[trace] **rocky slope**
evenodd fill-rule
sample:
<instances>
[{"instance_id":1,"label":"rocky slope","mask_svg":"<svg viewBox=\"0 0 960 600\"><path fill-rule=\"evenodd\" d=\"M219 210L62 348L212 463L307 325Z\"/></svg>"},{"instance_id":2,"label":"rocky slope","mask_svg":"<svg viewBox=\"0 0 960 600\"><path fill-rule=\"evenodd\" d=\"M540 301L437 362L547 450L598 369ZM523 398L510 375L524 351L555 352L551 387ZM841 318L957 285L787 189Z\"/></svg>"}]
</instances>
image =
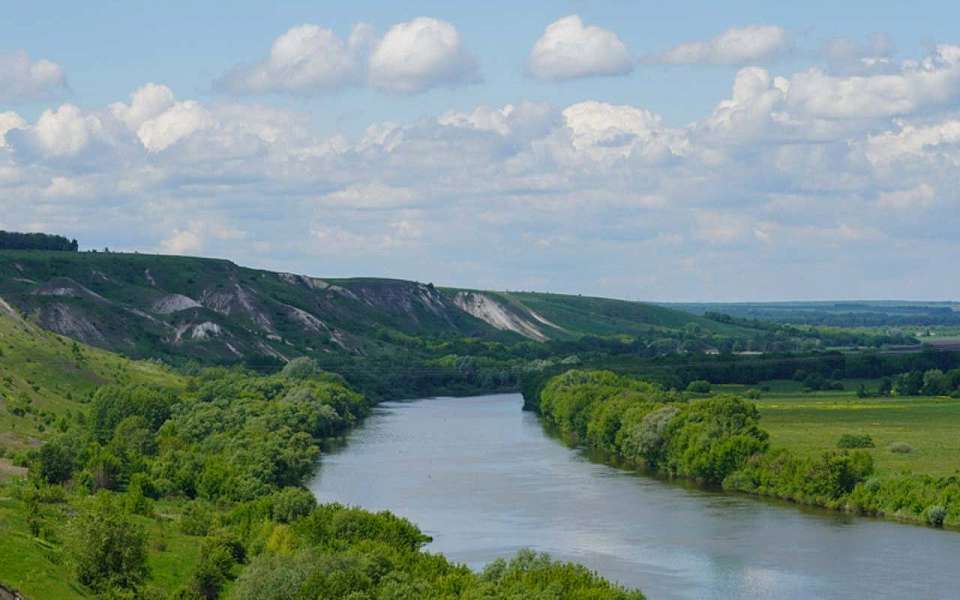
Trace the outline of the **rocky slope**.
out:
<instances>
[{"instance_id":1,"label":"rocky slope","mask_svg":"<svg viewBox=\"0 0 960 600\"><path fill-rule=\"evenodd\" d=\"M0 310L13 309L50 331L99 347L137 357L192 358L204 361L227 361L265 355L283 361L302 354L341 353L360 356L390 353L391 347L411 337L432 340L474 338L510 342L576 338L585 335L643 335L659 329L677 329L692 323L708 329L718 325L683 313L639 303L547 294L519 294L435 288L432 284L386 279L327 279L243 268L224 260L135 254L2 251L0 255Z\"/></svg>"}]
</instances>

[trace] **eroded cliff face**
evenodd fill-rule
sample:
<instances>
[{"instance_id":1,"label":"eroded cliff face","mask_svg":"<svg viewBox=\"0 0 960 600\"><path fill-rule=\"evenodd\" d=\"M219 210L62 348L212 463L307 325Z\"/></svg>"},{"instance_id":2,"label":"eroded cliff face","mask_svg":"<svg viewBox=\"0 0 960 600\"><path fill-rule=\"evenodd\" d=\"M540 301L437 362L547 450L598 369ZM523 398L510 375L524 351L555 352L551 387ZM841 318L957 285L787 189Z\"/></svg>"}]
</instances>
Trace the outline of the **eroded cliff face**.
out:
<instances>
[{"instance_id":1,"label":"eroded cliff face","mask_svg":"<svg viewBox=\"0 0 960 600\"><path fill-rule=\"evenodd\" d=\"M515 325L506 327L482 311L462 309L462 302L429 284L401 280L361 279L330 281L307 276L245 269L220 260L121 254L78 254L49 260L21 252L14 257L0 254L0 310L27 316L45 328L95 346L137 356L176 355L207 359L236 359L262 354L283 360L314 352L331 352L366 355L384 344L378 340L391 330L417 336L494 336L503 331L517 332L533 339L547 339L536 327ZM526 323L526 316L509 322Z\"/></svg>"},{"instance_id":2,"label":"eroded cliff face","mask_svg":"<svg viewBox=\"0 0 960 600\"><path fill-rule=\"evenodd\" d=\"M466 291L459 291L454 294L453 301L458 308L500 330L514 332L525 337L539 341L545 341L549 339L551 330L555 333L560 328L530 309L505 301L490 293Z\"/></svg>"}]
</instances>

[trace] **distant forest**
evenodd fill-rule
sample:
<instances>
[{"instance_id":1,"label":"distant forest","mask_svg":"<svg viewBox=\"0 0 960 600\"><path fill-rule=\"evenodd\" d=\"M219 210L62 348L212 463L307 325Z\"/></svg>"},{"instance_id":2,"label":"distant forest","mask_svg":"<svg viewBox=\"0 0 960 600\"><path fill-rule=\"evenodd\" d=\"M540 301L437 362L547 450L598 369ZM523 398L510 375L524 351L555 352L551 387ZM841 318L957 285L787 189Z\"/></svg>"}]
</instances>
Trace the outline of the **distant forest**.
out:
<instances>
[{"instance_id":1,"label":"distant forest","mask_svg":"<svg viewBox=\"0 0 960 600\"><path fill-rule=\"evenodd\" d=\"M37 250L78 252L78 242L59 235L54 235L42 233L25 233L0 231L0 250Z\"/></svg>"}]
</instances>

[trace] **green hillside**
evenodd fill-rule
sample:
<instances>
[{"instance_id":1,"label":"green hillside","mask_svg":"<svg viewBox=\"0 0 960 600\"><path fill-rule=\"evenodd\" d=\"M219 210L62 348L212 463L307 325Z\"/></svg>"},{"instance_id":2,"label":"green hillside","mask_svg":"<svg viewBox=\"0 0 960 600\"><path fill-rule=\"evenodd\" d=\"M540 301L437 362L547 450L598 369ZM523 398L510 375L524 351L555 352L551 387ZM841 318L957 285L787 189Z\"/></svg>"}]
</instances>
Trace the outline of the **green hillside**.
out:
<instances>
[{"instance_id":1,"label":"green hillside","mask_svg":"<svg viewBox=\"0 0 960 600\"><path fill-rule=\"evenodd\" d=\"M478 339L510 345L528 341L572 340L585 336L627 336L654 341L665 332L746 335L751 332L671 309L642 303L550 294L490 292L436 288L432 284L375 278L327 279L243 268L225 260L136 254L17 251L0 251L0 298L46 329L95 346L138 358L160 358L168 361L235 362L262 356L282 363L296 356L337 354L361 357L391 357L402 351L436 356L438 346L461 339Z\"/></svg>"},{"instance_id":2,"label":"green hillside","mask_svg":"<svg viewBox=\"0 0 960 600\"><path fill-rule=\"evenodd\" d=\"M0 448L15 450L36 445L57 430L59 420L86 411L86 403L96 387L109 383L176 383L177 378L161 366L151 362L133 361L111 353L77 343L67 338L47 331L17 316L4 304L0 304Z\"/></svg>"}]
</instances>

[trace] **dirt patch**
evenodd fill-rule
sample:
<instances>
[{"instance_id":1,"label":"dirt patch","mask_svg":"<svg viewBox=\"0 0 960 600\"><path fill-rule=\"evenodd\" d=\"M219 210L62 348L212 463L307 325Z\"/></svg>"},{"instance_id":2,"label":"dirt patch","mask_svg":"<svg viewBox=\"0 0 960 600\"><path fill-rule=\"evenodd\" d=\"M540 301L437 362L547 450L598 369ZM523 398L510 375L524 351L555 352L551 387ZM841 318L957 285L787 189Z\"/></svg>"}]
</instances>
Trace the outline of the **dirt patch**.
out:
<instances>
[{"instance_id":1,"label":"dirt patch","mask_svg":"<svg viewBox=\"0 0 960 600\"><path fill-rule=\"evenodd\" d=\"M27 476L27 469L13 465L9 460L4 458L5 459L0 459L0 480L23 477ZM0 595L0 599L2 599L3 595Z\"/></svg>"}]
</instances>

